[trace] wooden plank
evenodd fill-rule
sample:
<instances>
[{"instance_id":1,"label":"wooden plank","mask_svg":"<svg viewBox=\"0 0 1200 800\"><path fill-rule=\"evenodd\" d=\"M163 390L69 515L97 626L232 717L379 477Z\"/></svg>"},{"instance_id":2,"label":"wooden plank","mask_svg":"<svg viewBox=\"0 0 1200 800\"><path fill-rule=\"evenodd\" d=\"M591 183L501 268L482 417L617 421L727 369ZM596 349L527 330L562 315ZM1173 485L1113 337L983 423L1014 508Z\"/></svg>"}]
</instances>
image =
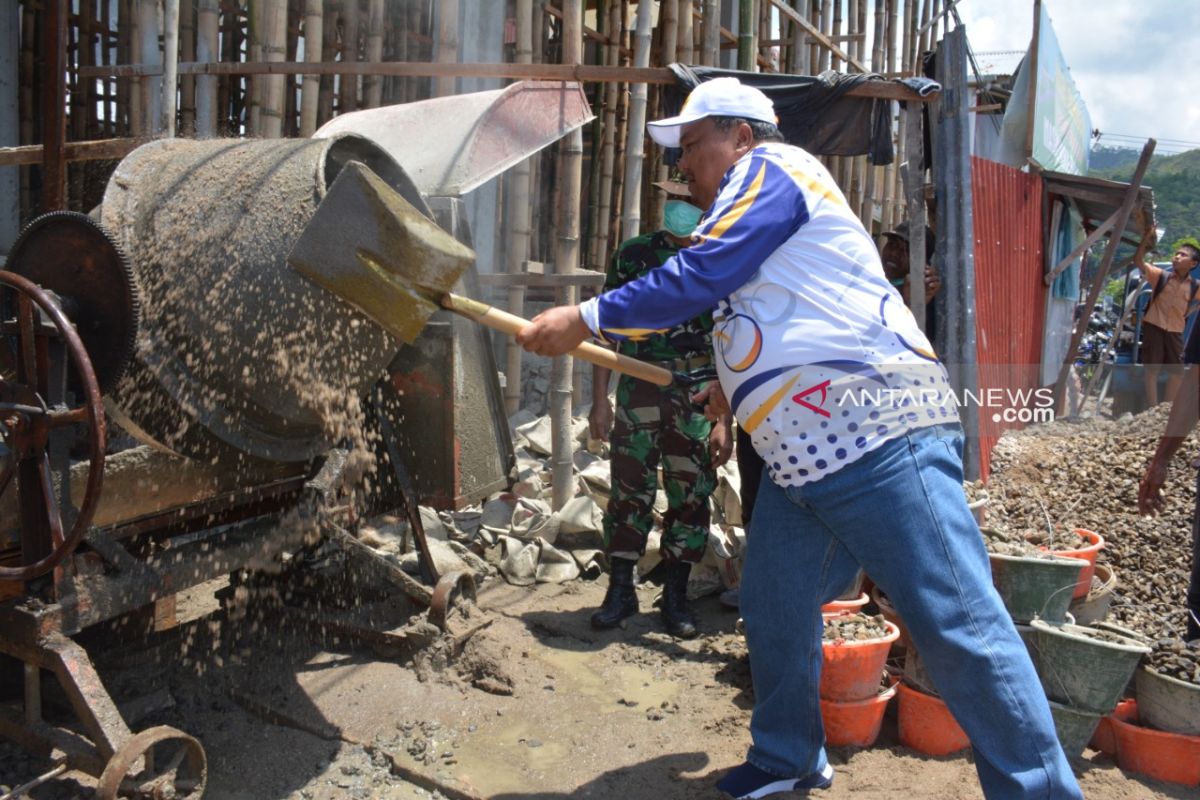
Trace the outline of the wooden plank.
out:
<instances>
[{"instance_id":1,"label":"wooden plank","mask_svg":"<svg viewBox=\"0 0 1200 800\"><path fill-rule=\"evenodd\" d=\"M1050 286L1057 277L1103 236L1112 228L1116 221L1117 213L1114 213L1099 226L1092 231L1072 252L1061 260L1044 278L1045 285Z\"/></svg>"},{"instance_id":2,"label":"wooden plank","mask_svg":"<svg viewBox=\"0 0 1200 800\"><path fill-rule=\"evenodd\" d=\"M670 69L590 65L493 63L466 63L446 64L390 61L377 63L361 62L253 62L179 63L177 74L232 75L285 74L318 75L380 75L410 77L483 77L531 80L572 81L584 83L636 82L665 85L677 83ZM937 96L937 91L924 97L899 82L872 80L848 90L848 96L922 102L929 102ZM80 69L81 76L94 78L113 77L125 78L160 75L162 70L159 65L128 64L107 67L99 66Z\"/></svg>"},{"instance_id":3,"label":"wooden plank","mask_svg":"<svg viewBox=\"0 0 1200 800\"><path fill-rule=\"evenodd\" d=\"M1114 228L1118 231L1124 231L1129 217L1138 200L1140 187L1156 145L1156 140L1150 138L1144 147L1122 204L1114 215ZM1059 371L1054 388L1054 408L1061 407L1065 391L1066 382L1087 326L1085 314L1075 325L1067 352ZM1090 309L1094 308L1108 275L1120 238L1119 236L1110 237L1107 248L1092 282L1084 308Z\"/></svg>"},{"instance_id":4,"label":"wooden plank","mask_svg":"<svg viewBox=\"0 0 1200 800\"><path fill-rule=\"evenodd\" d=\"M142 138L120 138L80 142L68 142L65 147L65 162L113 159L120 159L149 140ZM0 166L42 164L44 156L44 147L40 145L0 148Z\"/></svg>"}]
</instances>

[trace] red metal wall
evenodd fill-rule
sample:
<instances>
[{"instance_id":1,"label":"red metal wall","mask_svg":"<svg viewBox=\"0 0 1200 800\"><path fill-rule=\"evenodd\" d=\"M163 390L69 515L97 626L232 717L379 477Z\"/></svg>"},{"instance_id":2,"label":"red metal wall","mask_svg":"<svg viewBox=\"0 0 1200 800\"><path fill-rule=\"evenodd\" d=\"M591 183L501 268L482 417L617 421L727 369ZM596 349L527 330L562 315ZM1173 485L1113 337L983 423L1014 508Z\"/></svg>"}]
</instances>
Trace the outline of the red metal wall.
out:
<instances>
[{"instance_id":1,"label":"red metal wall","mask_svg":"<svg viewBox=\"0 0 1200 800\"><path fill-rule=\"evenodd\" d=\"M987 480L992 450L1002 431L1025 426L1017 419L1019 398L1040 388L1040 367L1047 288L1043 281L1042 205L1043 193L1041 177L986 160L972 158L977 357L980 395L989 401L980 408L980 475ZM1027 401L1025 415L1036 404ZM1006 413L1015 418L1011 421L1004 418Z\"/></svg>"}]
</instances>

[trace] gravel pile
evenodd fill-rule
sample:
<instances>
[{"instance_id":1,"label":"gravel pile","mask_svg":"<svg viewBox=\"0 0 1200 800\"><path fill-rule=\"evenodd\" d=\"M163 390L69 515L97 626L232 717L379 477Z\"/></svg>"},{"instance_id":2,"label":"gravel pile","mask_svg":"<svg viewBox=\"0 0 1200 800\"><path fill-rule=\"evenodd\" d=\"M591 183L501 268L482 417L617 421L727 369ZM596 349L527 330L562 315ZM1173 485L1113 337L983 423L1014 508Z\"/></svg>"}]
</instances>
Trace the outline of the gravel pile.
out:
<instances>
[{"instance_id":1,"label":"gravel pile","mask_svg":"<svg viewBox=\"0 0 1200 800\"><path fill-rule=\"evenodd\" d=\"M1137 487L1165 426L1168 406L1164 404L1135 416L1125 415L1116 420L1059 421L1005 434L994 448L988 484L987 526L1011 536L1033 531L1062 537L1077 527L1095 531L1105 538L1099 561L1111 564L1118 580L1117 595L1108 618L1147 637L1158 651L1170 650L1173 662L1183 658L1178 674L1194 673L1200 664L1200 649L1172 647L1185 634L1185 596L1190 572L1192 516L1197 475L1191 461L1200 454L1200 435L1192 434L1171 463L1165 491L1166 507L1158 517L1141 517L1137 510Z\"/></svg>"}]
</instances>

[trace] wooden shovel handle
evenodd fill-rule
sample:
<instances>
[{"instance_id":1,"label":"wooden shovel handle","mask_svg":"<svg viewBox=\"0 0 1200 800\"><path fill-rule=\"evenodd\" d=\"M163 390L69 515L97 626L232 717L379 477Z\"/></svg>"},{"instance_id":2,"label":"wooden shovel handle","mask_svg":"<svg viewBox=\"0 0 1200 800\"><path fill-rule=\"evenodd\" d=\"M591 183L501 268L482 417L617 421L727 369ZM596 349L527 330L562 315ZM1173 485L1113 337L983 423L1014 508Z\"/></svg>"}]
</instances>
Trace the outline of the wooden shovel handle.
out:
<instances>
[{"instance_id":1,"label":"wooden shovel handle","mask_svg":"<svg viewBox=\"0 0 1200 800\"><path fill-rule=\"evenodd\" d=\"M673 383L673 376L670 371L652 364L611 351L585 341L569 353L574 356L590 362L660 386L667 386ZM513 336L530 324L528 320L475 300L448 293L441 298L443 307L474 320L486 326Z\"/></svg>"}]
</instances>

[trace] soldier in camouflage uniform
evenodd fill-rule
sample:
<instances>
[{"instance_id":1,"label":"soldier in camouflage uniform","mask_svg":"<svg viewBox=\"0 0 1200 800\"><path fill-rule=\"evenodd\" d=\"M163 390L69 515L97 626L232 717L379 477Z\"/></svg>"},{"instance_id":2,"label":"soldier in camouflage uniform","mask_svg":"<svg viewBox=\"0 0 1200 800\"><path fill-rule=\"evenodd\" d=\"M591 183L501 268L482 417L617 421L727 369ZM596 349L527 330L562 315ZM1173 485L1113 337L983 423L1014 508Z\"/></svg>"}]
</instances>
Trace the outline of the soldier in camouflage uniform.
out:
<instances>
[{"instance_id":1,"label":"soldier in camouflage uniform","mask_svg":"<svg viewBox=\"0 0 1200 800\"><path fill-rule=\"evenodd\" d=\"M662 604L663 620L671 634L687 639L697 635L695 620L686 604L686 582L692 565L701 559L706 545L710 518L708 501L716 486L716 466L728 459L732 440L728 420L714 426L690 400L691 387L674 385L663 387L622 375L617 385L615 424L608 394L609 369L594 366L592 411L588 418L593 438L604 439L611 428L611 497L604 520L604 538L611 566L610 584L602 607L591 617L594 628L612 628L638 610L632 569L644 551L653 520L653 506L658 483L656 470L661 462L668 509L663 520L662 549L666 573ZM654 334L640 341L621 341L619 352L661 365L677 373L688 373L711 365L711 314L706 314L661 334ZM688 239L665 230L635 237L623 243L613 255L607 274L604 290L616 288L659 266L688 243Z\"/></svg>"}]
</instances>

